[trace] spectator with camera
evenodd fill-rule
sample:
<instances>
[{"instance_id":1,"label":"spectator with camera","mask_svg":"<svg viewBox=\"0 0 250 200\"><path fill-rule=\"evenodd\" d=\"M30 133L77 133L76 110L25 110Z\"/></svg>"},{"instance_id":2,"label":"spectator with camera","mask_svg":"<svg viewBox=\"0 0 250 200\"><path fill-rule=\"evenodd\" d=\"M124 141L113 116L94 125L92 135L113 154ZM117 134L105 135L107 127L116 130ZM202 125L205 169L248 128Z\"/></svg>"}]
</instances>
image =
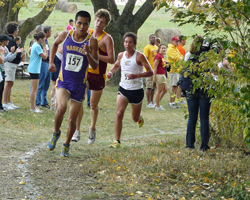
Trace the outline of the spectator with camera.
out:
<instances>
[{"instance_id":1,"label":"spectator with camera","mask_svg":"<svg viewBox=\"0 0 250 200\"><path fill-rule=\"evenodd\" d=\"M190 62L189 66L183 70L181 77L181 86L182 90L185 90L189 114L188 122L187 126L186 143L186 148L194 149L195 137L195 133L196 125L198 117L198 113L200 112L200 125L201 143L200 150L205 151L211 148L208 146L209 138L209 116L211 103L211 99L207 92L204 88L196 88L194 91L192 82L191 75L199 76L198 70L200 69L200 62L201 54L206 52L209 48L205 42L204 44L204 39L200 36L196 36L191 44L190 51L186 53L184 60ZM192 71L190 68L192 65Z\"/></svg>"}]
</instances>

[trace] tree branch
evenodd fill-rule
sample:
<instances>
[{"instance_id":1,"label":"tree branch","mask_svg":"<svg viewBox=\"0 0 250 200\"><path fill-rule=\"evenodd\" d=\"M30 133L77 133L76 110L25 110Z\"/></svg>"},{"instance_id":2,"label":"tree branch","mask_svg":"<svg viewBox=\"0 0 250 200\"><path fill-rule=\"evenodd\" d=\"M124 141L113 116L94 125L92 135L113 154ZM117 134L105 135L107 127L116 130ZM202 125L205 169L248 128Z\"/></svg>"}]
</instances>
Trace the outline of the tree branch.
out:
<instances>
[{"instance_id":1,"label":"tree branch","mask_svg":"<svg viewBox=\"0 0 250 200\"><path fill-rule=\"evenodd\" d=\"M227 24L221 13L217 7L216 8L215 3L212 3L212 5L216 10L220 16L221 19L226 26L227 26ZM235 40L231 32L232 31L228 31L233 41L235 42Z\"/></svg>"},{"instance_id":2,"label":"tree branch","mask_svg":"<svg viewBox=\"0 0 250 200\"><path fill-rule=\"evenodd\" d=\"M154 4L155 0L146 0L146 1L135 14L134 16L134 20L133 22L138 28L139 29L143 24L151 13L152 13L156 6L156 4Z\"/></svg>"},{"instance_id":3,"label":"tree branch","mask_svg":"<svg viewBox=\"0 0 250 200\"><path fill-rule=\"evenodd\" d=\"M128 20L127 16L131 16L133 12L135 6L136 0L128 0L128 1L125 6L121 15L122 18L126 19L127 18Z\"/></svg>"},{"instance_id":4,"label":"tree branch","mask_svg":"<svg viewBox=\"0 0 250 200\"><path fill-rule=\"evenodd\" d=\"M47 0L46 4L45 5L41 11L35 16L31 18L26 19L19 27L19 35L22 39L22 44L24 44L25 40L25 36L33 30L34 30L37 25L42 24L44 23L53 10L57 2L58 1L52 0Z\"/></svg>"}]
</instances>

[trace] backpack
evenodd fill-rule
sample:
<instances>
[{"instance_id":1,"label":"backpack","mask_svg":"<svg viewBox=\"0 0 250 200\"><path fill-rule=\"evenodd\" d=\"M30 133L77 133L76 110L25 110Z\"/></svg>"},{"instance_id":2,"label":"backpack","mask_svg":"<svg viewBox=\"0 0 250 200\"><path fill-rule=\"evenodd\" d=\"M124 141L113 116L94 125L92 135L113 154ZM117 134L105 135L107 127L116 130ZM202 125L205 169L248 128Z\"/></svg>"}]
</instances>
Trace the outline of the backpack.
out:
<instances>
[{"instance_id":1,"label":"backpack","mask_svg":"<svg viewBox=\"0 0 250 200\"><path fill-rule=\"evenodd\" d=\"M180 78L180 85L182 90L187 91L191 91L193 87L192 79L191 76L194 75L196 75L192 72L193 70L190 71L191 63L193 63L193 67L195 63L199 63L197 65L200 63L199 59L199 55L193 54L191 54L188 60L190 62L188 66L182 71Z\"/></svg>"}]
</instances>

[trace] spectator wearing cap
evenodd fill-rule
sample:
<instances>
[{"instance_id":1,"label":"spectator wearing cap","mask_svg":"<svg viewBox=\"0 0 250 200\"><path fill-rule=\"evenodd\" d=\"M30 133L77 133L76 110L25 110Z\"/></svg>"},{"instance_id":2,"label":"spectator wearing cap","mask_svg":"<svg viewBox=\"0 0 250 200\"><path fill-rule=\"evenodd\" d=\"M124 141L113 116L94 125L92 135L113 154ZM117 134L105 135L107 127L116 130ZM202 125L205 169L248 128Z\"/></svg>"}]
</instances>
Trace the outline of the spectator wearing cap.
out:
<instances>
[{"instance_id":1,"label":"spectator wearing cap","mask_svg":"<svg viewBox=\"0 0 250 200\"><path fill-rule=\"evenodd\" d=\"M70 18L69 23L66 29L68 31L73 30L73 26L74 22L72 18L71 20Z\"/></svg>"},{"instance_id":2,"label":"spectator wearing cap","mask_svg":"<svg viewBox=\"0 0 250 200\"><path fill-rule=\"evenodd\" d=\"M177 62L183 59L183 57L177 48L178 45L180 41L179 37L175 36L171 39L171 44L168 44L167 57L167 61L171 67L169 74L170 82L171 86L170 99L169 107L172 108L178 108L182 107L176 104L178 103L175 103L175 97L176 95L177 99L181 99L181 90L178 86L178 84L177 84L180 78L179 69L178 65L177 67Z\"/></svg>"},{"instance_id":3,"label":"spectator wearing cap","mask_svg":"<svg viewBox=\"0 0 250 200\"><path fill-rule=\"evenodd\" d=\"M4 34L0 35L0 47L1 51L0 53L1 57L3 60L0 64L0 112L3 112L8 110L8 105L4 108L2 104L2 98L4 89L5 77L5 67L4 62L10 62L14 59L16 58L16 54L20 51L20 47L19 49L18 47L14 53L15 47L16 46L11 47L11 51L10 53L7 47L6 47L11 39L8 35ZM13 110L15 108L9 107L9 110Z\"/></svg>"},{"instance_id":4,"label":"spectator wearing cap","mask_svg":"<svg viewBox=\"0 0 250 200\"><path fill-rule=\"evenodd\" d=\"M27 56L23 56L22 58L22 54L25 52L23 48L21 48L16 55L16 57L11 61L5 63L5 83L3 95L4 96L3 103L4 103L3 106L4 107L8 109L17 109L18 107L14 105L11 101L11 90L14 84L15 79L15 75L17 67L21 61L25 61L26 57ZM17 48L18 50L18 46L16 43L14 39L17 35L19 30L19 26L18 23L14 22L10 22L6 25L6 29L8 33L9 38L10 37L8 45L5 46L7 47L9 52L16 52ZM13 48L14 50L11 49ZM13 47L14 45L14 49Z\"/></svg>"},{"instance_id":5,"label":"spectator wearing cap","mask_svg":"<svg viewBox=\"0 0 250 200\"><path fill-rule=\"evenodd\" d=\"M177 47L177 48L182 55L184 58L185 56L186 50L185 52L184 46L186 43L186 37L184 35L180 35L182 36L179 36L180 41L178 46Z\"/></svg>"}]
</instances>

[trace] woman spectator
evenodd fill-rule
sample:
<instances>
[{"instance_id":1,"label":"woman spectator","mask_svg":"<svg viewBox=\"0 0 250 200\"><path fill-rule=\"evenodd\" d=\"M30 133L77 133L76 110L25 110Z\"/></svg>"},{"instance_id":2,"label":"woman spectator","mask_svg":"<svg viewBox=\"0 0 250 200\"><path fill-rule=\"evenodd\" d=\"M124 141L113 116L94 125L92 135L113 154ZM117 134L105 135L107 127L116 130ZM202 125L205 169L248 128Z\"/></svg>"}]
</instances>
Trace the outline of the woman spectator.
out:
<instances>
[{"instance_id":1,"label":"woman spectator","mask_svg":"<svg viewBox=\"0 0 250 200\"><path fill-rule=\"evenodd\" d=\"M0 54L2 55L3 59L3 63L0 64L0 112L5 112L9 110L14 110L15 108L11 106L5 107L3 107L2 103L2 99L4 87L5 79L5 67L4 62L10 62L15 59L18 52L21 52L21 49L19 48L17 48L15 52L15 46L11 47L11 52L9 52L8 48L5 46L8 45L10 38L8 35L4 34L3 34L1 35L0 36L0 44L1 50Z\"/></svg>"},{"instance_id":2,"label":"woman spectator","mask_svg":"<svg viewBox=\"0 0 250 200\"><path fill-rule=\"evenodd\" d=\"M31 86L30 99L31 107L30 111L33 113L43 113L43 111L36 107L36 103L35 105L36 100L36 96L38 88L39 81L39 77L42 59L46 59L48 55L47 56L47 51L45 45L45 34L42 30L41 32L34 34L34 39L36 40L32 46L31 51L30 62L28 67L28 71L30 75L31 79Z\"/></svg>"},{"instance_id":3,"label":"woman spectator","mask_svg":"<svg viewBox=\"0 0 250 200\"><path fill-rule=\"evenodd\" d=\"M195 140L195 133L196 125L198 117L198 113L200 112L200 125L201 143L200 150L205 151L206 151L211 148L208 146L209 138L209 117L211 102L211 100L206 90L199 88L195 89L195 92L191 87L190 90L186 90L186 96L189 114L188 122L187 126L186 143L186 148L194 149L196 147L194 146ZM202 48L201 48L204 39L200 36L196 36L193 41L190 48L190 51L186 53L184 60L186 61L191 60L194 62L193 57L195 57L199 58ZM197 61L193 67L192 74L194 74L198 76L195 72L199 66L198 62Z\"/></svg>"},{"instance_id":4,"label":"woman spectator","mask_svg":"<svg viewBox=\"0 0 250 200\"><path fill-rule=\"evenodd\" d=\"M60 44L57 51L54 59L54 63L56 67L56 71L52 73L51 74L52 85L51 96L51 110L55 109L56 107L56 97L55 95L56 91L55 89L56 81L58 77L61 66L62 57L63 47L61 44ZM54 36L54 40L58 37L59 33L55 33Z\"/></svg>"},{"instance_id":5,"label":"woman spectator","mask_svg":"<svg viewBox=\"0 0 250 200\"><path fill-rule=\"evenodd\" d=\"M166 53L166 45L164 44L160 44L159 47L158 52L155 57L154 60L154 73L153 80L156 84L157 88L156 98L155 96L156 105L155 110L160 110L164 111L165 110L161 105L160 107L160 102L164 95L166 94L167 90L167 85L166 80L165 71L164 67L166 67L166 62L164 58L164 56Z\"/></svg>"}]
</instances>

